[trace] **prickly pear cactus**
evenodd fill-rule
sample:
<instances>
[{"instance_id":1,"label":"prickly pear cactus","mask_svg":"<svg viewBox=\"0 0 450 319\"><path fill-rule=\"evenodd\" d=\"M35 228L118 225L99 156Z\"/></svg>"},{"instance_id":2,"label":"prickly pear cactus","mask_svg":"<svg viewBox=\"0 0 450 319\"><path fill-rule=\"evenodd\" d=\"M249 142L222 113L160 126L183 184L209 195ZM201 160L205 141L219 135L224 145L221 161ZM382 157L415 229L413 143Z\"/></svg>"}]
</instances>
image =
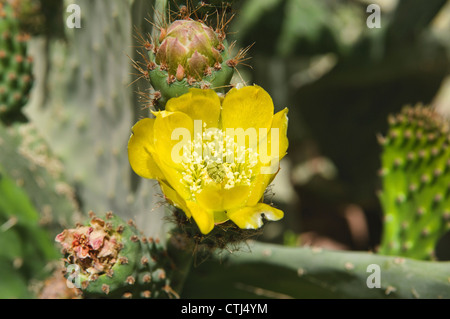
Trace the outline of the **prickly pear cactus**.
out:
<instances>
[{"instance_id":1,"label":"prickly pear cactus","mask_svg":"<svg viewBox=\"0 0 450 319\"><path fill-rule=\"evenodd\" d=\"M16 17L17 12L14 7L19 5L18 1L14 1L0 0L0 121L8 123L19 120L23 121L25 118L20 109L25 105L28 100L28 95L32 85L32 62L31 58L27 56L27 46L28 36L20 31L18 19Z\"/></svg>"},{"instance_id":2,"label":"prickly pear cactus","mask_svg":"<svg viewBox=\"0 0 450 319\"><path fill-rule=\"evenodd\" d=\"M82 29L60 28L66 35L66 42L47 39L47 43L32 41L33 56L40 72L36 72L36 94L26 111L33 125L0 126L0 244L0 297L21 297L30 295L27 286L45 267L47 261L62 256L53 252L54 237L62 247L66 274L55 281L66 291L68 280L79 287L84 298L139 298L208 297L212 298L269 297L410 297L449 297L448 263L427 262L365 253L335 252L261 244L254 245L243 240L259 233L250 231L243 236L235 236L235 228L227 227L206 237L200 237L197 226L181 219L168 233L159 208L167 204L160 193L155 191L156 183L137 181L131 173L125 150L132 123L142 115L131 92L141 88L133 86L130 90L130 64L127 55L136 60L140 57L133 54L132 27L143 22L153 6L165 1L133 0L109 1L76 0L82 9ZM221 12L217 15L218 28L210 29L211 19L199 21L188 11L180 10L180 15L170 26L158 19L153 20L158 30L152 40L139 37L146 51L142 56L146 63L134 65L155 89L156 106L162 108L168 99L183 93L191 87L210 88L226 91L235 66L245 58L245 49L230 59L232 47L226 43L225 29L229 21ZM92 216L87 224L74 226L78 209L112 210L121 216L137 218L146 235L138 230L132 222L128 223L111 214L100 217ZM383 272L381 290L367 289L367 266L371 264L379 264ZM389 225L387 243L413 238L396 231L401 217L395 217L396 222ZM390 195L384 195L389 214L407 214L406 208L398 208ZM187 0L197 6L205 4L213 9L224 3L216 0L198 2ZM192 267L192 256L199 257L201 248L207 252L204 260ZM404 153L391 149L385 163L394 163L392 156ZM227 253L231 243L244 251L240 253ZM444 161L439 154L439 160L425 159L435 163L439 162L444 174ZM422 222L407 228L416 233ZM42 0L42 5L63 2ZM387 190L398 192L400 188L388 186ZM438 227L430 227L431 239ZM49 285L47 291L55 292L55 286ZM48 240L48 229L52 229L52 237ZM438 219L429 218L430 226ZM400 120L393 129L400 130ZM444 207L445 199L436 207ZM75 192L80 201L73 201ZM155 234L164 234L158 241ZM0 28L7 24L2 18ZM48 10L57 17L56 10ZM440 186L449 184L444 179Z\"/></svg>"},{"instance_id":3,"label":"prickly pear cactus","mask_svg":"<svg viewBox=\"0 0 450 319\"><path fill-rule=\"evenodd\" d=\"M229 57L229 46L226 39L225 24L215 30L202 22L187 17L182 20L175 20L169 25L160 27L159 38L144 42L144 47L147 51L148 58L144 56L146 64L146 69L141 68L138 64L136 67L151 84L155 91L153 103L161 109L170 98L176 97L188 92L190 88L194 87L203 89L208 88L216 89L220 92L224 92L229 86L234 73L234 69L238 61Z\"/></svg>"},{"instance_id":4,"label":"prickly pear cactus","mask_svg":"<svg viewBox=\"0 0 450 319\"><path fill-rule=\"evenodd\" d=\"M381 173L383 192L379 195L385 214L383 239L378 253L393 255L393 254L420 259L432 259L437 242L444 233L450 229L450 198L448 194L450 183L450 144L449 122L431 108L418 105L414 107L405 107L401 113L389 118L389 130L386 136L379 139L383 149Z\"/></svg>"},{"instance_id":5,"label":"prickly pear cactus","mask_svg":"<svg viewBox=\"0 0 450 319\"><path fill-rule=\"evenodd\" d=\"M107 213L104 219L93 216L89 223L85 225L80 225L74 229L66 229L55 238L61 244L65 255L66 265L66 278L74 280L74 284L78 283L85 298L96 298L100 297L117 298L167 298L178 297L177 293L170 287L170 272L173 268L165 250L159 240L148 238L138 231L133 221L126 223L111 213Z\"/></svg>"}]
</instances>

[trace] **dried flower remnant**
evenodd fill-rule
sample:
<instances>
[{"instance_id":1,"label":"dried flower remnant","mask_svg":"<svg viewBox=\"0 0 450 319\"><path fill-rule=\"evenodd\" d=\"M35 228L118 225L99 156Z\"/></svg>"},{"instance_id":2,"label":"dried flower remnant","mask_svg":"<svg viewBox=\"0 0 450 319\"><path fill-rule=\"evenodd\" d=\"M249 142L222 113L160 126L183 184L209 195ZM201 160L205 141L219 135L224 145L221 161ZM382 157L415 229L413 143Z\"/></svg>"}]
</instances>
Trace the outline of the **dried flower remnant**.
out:
<instances>
[{"instance_id":1,"label":"dried flower remnant","mask_svg":"<svg viewBox=\"0 0 450 319\"><path fill-rule=\"evenodd\" d=\"M93 218L88 226L79 226L74 229L67 229L56 236L56 241L61 244L69 262L80 265L81 269L89 275L100 274L106 273L116 263L118 254L121 248L120 241L120 234L108 228L103 220L99 218Z\"/></svg>"}]
</instances>

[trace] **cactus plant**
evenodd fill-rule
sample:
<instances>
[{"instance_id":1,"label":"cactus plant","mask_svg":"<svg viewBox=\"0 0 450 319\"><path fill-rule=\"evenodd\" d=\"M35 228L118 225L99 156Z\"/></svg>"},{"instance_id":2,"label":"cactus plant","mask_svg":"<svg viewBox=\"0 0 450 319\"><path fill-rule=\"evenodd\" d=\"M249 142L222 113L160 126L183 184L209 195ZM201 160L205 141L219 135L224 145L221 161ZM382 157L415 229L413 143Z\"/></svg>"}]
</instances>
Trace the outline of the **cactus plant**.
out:
<instances>
[{"instance_id":1,"label":"cactus plant","mask_svg":"<svg viewBox=\"0 0 450 319\"><path fill-rule=\"evenodd\" d=\"M2 0L0 3L0 121L8 123L15 121L24 121L25 118L21 110L28 100L28 95L32 85L32 60L27 54L27 46L28 36L20 30L15 7L18 6L18 1L12 1Z\"/></svg>"},{"instance_id":2,"label":"cactus plant","mask_svg":"<svg viewBox=\"0 0 450 319\"><path fill-rule=\"evenodd\" d=\"M74 229L66 229L56 237L56 241L60 243L65 257L67 270L69 265L77 266L76 276L71 272L66 272L66 276L79 281L79 286L85 298L105 297L112 298L170 298L178 296L170 285L171 272L174 268L166 251L159 241L152 238L148 238L138 231L133 220L126 223L110 212L103 218L92 216L88 224L80 226Z\"/></svg>"},{"instance_id":3,"label":"cactus plant","mask_svg":"<svg viewBox=\"0 0 450 319\"><path fill-rule=\"evenodd\" d=\"M194 14L173 23L172 28L156 19L153 21L157 36L152 39L139 38L150 50L141 55L132 52L133 23L144 29L149 27L144 18L151 9L153 1L77 1L83 12L83 28L74 30L65 29L67 43L48 38L44 44L35 38L30 47L36 57L36 90L26 112L33 125L17 124L7 128L0 126L0 172L8 179L0 179L0 203L6 202L15 209L22 204L34 213L26 230L15 233L11 216L0 208L0 239L13 243L19 242L38 254L45 248L51 251L48 241L39 236L45 233L36 225L51 207L53 219L51 232L58 228L57 240L64 248L66 279L75 279L71 271L79 269L80 288L85 298L258 297L285 298L363 297L363 298L449 298L448 262L420 261L365 252L337 252L243 241L242 229L224 222L221 229L216 227L207 236L188 220L185 212L173 211L178 198L170 191L163 195L155 182L138 179L132 172L125 149L134 122L148 116L147 110L139 110L138 96L129 92L142 89L129 77L131 67L127 55L135 61L141 57L147 60L144 68L137 62L139 76L147 77L157 92L159 85L183 87L177 93L162 91L158 107L169 108L156 114L171 112L170 97L179 95L197 85L196 91L207 87L212 80L208 76L196 78L201 73L192 65L216 55L214 50L191 52L189 48L196 47L195 41L183 42L183 61L164 71L164 80L152 82L147 64L155 63L155 71L172 53L170 46L180 36L180 29L189 26L189 32L197 33L207 44L216 43L215 36L220 46L222 34L204 27L207 24L194 20ZM26 286L46 260L54 258L53 254L23 255L27 260L40 257L39 262L25 277L20 271L10 276L15 265L16 245L0 252L2 288L6 281L9 287L17 287L11 297L26 295ZM367 266L374 264L381 266L381 290L367 287ZM77 225L73 215L78 215L79 211L114 211L101 217L93 217L84 224ZM215 182L223 181L222 165L206 165L204 175ZM232 72L237 58L230 59L228 49L221 52L220 58ZM226 92L230 82L211 84L211 88ZM164 210L176 215L176 222L164 220ZM260 235L260 230L251 230L244 235ZM134 216L135 224L122 221ZM58 192L62 183L69 192ZM258 227L261 221L259 214L254 222ZM175 77L175 82L169 85L167 79ZM254 193L261 199L263 190ZM12 191L23 194L10 196ZM202 248L209 254L200 255Z\"/></svg>"},{"instance_id":4,"label":"cactus plant","mask_svg":"<svg viewBox=\"0 0 450 319\"><path fill-rule=\"evenodd\" d=\"M383 238L379 252L383 254L393 254L420 259L433 259L436 243L450 227L450 203L448 195L450 180L449 144L450 138L448 121L431 108L418 105L414 107L405 107L400 114L389 116L389 129L385 137L380 136L379 140L383 148L381 176L382 180L382 190L380 197L384 212L384 229Z\"/></svg>"}]
</instances>

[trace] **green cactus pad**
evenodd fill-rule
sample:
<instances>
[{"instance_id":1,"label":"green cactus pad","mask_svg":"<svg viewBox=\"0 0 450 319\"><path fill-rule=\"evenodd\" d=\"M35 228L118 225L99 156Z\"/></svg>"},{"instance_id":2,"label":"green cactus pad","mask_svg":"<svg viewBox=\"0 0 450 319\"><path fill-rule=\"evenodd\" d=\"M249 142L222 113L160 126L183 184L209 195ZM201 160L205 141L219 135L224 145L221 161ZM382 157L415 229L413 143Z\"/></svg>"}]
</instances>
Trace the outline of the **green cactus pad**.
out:
<instances>
[{"instance_id":1,"label":"green cactus pad","mask_svg":"<svg viewBox=\"0 0 450 319\"><path fill-rule=\"evenodd\" d=\"M446 299L450 298L450 283L449 270L450 262L425 261L393 256L385 256L364 252L328 250L317 247L289 247L265 243L250 242L240 252L220 251L199 267L193 268L183 290L182 298L188 299L205 298L244 299L301 299L344 299ZM369 286L377 281L380 286ZM378 272L378 280L374 280L374 275Z\"/></svg>"},{"instance_id":2,"label":"green cactus pad","mask_svg":"<svg viewBox=\"0 0 450 319\"><path fill-rule=\"evenodd\" d=\"M402 112L389 118L389 129L386 136L378 138L383 149L382 158L382 167L380 174L382 181L381 203L385 214L384 219L384 231L381 246L379 250L380 254L399 255L419 259L432 259L437 241L450 229L450 199L449 195L450 185L450 144L449 122L431 108L418 105L414 107L405 107Z\"/></svg>"},{"instance_id":3,"label":"green cactus pad","mask_svg":"<svg viewBox=\"0 0 450 319\"><path fill-rule=\"evenodd\" d=\"M4 0L0 0L0 120L7 123L15 121L23 121L25 118L20 109L27 103L29 94L32 84L32 62L31 58L27 56L27 43L28 36L22 33L19 28L19 22L16 17L16 13L9 1Z\"/></svg>"}]
</instances>

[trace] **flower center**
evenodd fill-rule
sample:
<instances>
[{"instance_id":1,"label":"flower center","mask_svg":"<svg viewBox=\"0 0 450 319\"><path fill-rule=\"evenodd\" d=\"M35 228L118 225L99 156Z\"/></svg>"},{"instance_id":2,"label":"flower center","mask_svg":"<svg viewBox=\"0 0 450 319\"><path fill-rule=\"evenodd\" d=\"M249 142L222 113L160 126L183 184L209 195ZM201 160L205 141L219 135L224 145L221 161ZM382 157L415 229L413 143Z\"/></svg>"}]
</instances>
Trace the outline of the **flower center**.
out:
<instances>
[{"instance_id":1,"label":"flower center","mask_svg":"<svg viewBox=\"0 0 450 319\"><path fill-rule=\"evenodd\" d=\"M223 163L219 163L213 162L207 164L207 172L210 178L214 180L217 183L221 183L224 179L226 175L226 171L224 167Z\"/></svg>"},{"instance_id":2,"label":"flower center","mask_svg":"<svg viewBox=\"0 0 450 319\"><path fill-rule=\"evenodd\" d=\"M192 140L186 143L183 149L183 165L184 169L182 181L190 190L193 198L207 186L213 184L219 184L225 189L230 189L236 186L245 185L249 186L256 175L254 168L258 162L258 154L251 148L239 145L233 137L226 136L222 130L216 129L206 129Z\"/></svg>"}]
</instances>

